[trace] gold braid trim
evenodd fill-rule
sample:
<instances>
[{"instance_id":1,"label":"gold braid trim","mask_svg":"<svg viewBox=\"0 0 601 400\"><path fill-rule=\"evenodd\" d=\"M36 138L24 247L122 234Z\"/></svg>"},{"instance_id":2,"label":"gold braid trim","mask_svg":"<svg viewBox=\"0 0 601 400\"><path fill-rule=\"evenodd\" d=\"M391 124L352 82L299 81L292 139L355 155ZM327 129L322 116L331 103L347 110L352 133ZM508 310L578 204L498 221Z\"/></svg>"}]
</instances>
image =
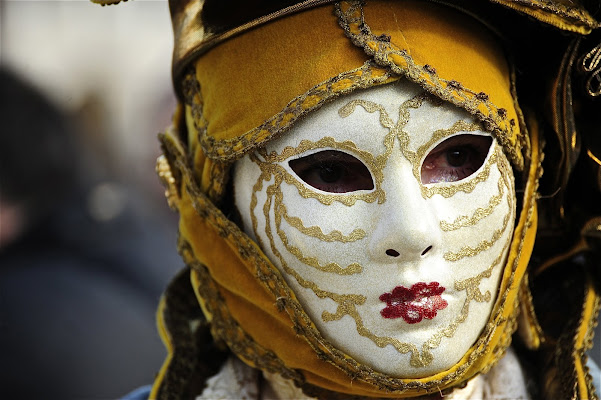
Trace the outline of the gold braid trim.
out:
<instances>
[{"instance_id":1,"label":"gold braid trim","mask_svg":"<svg viewBox=\"0 0 601 400\"><path fill-rule=\"evenodd\" d=\"M199 139L206 156L212 159L223 161L234 161L253 149L259 147L291 128L295 121L320 107L327 102L358 89L367 88L400 79L392 72L377 66L373 61L369 60L360 67L350 71L344 72L317 85L302 95L298 96L288 103L284 109L272 117L268 119L261 125L235 138L218 140L207 134L206 129L199 130ZM202 125L202 117L195 114L195 125L199 120L199 125ZM194 72L189 72L185 79L196 79ZM194 95L200 98L200 85Z\"/></svg>"},{"instance_id":2,"label":"gold braid trim","mask_svg":"<svg viewBox=\"0 0 601 400\"><path fill-rule=\"evenodd\" d=\"M569 31L573 31L581 33L589 33L591 29L598 28L599 24L582 6L577 7L572 4L580 2L568 1L572 6L564 4L564 2L556 0L490 0L491 2L500 4L506 7L526 14L543 22ZM553 20L552 16L557 16L581 27L581 30L576 27L564 24L559 24Z\"/></svg>"},{"instance_id":3,"label":"gold braid trim","mask_svg":"<svg viewBox=\"0 0 601 400\"><path fill-rule=\"evenodd\" d=\"M159 331L169 353L159 373L149 399L174 400L193 398L197 391L202 389L206 380L218 372L228 353L224 346L212 343L209 330L209 325L198 306L198 302L190 285L189 278L190 272L189 268L185 268L171 281L161 299L157 315Z\"/></svg>"},{"instance_id":4,"label":"gold braid trim","mask_svg":"<svg viewBox=\"0 0 601 400\"><path fill-rule=\"evenodd\" d=\"M198 136L197 140L206 135L208 123L202 112L204 103L202 97L200 84L196 78L195 70L192 67L185 76L182 83L183 96L186 105L189 106L193 122L194 130ZM204 189L210 199L217 200L222 199L225 193L230 176L229 171L230 171L231 163L214 160L210 164L209 179L204 181L208 182L208 186ZM204 164L201 168L205 168Z\"/></svg>"},{"instance_id":5,"label":"gold braid trim","mask_svg":"<svg viewBox=\"0 0 601 400\"><path fill-rule=\"evenodd\" d=\"M178 248L188 266L193 269L192 283L198 300L202 302L203 307L211 316L211 332L214 338L222 340L226 343L230 350L254 367L273 373L277 373L285 378L294 380L298 385L305 381L302 373L286 367L276 354L257 343L250 337L230 315L225 301L219 291L218 287L211 277L207 267L194 258L190 244L184 239L180 238Z\"/></svg>"},{"instance_id":6,"label":"gold braid trim","mask_svg":"<svg viewBox=\"0 0 601 400\"><path fill-rule=\"evenodd\" d=\"M372 56L377 65L390 69L393 73L403 76L419 85L442 100L447 101L468 111L478 119L486 130L494 134L498 141L504 148L506 153L518 170L523 170L524 160L521 148L523 144L518 141L514 144L510 142L510 138L516 136L515 132L517 122L513 119L508 120L506 109L498 108L489 100L489 96L483 92L477 93L465 87L458 81L444 79L438 76L435 69L429 65L418 65L406 51L399 48L390 41L390 36L386 35L377 36L371 33L371 29L365 22L363 10L363 2L359 0L352 0L335 3L335 12L339 19L339 23L353 43L364 50L367 55Z\"/></svg>"}]
</instances>

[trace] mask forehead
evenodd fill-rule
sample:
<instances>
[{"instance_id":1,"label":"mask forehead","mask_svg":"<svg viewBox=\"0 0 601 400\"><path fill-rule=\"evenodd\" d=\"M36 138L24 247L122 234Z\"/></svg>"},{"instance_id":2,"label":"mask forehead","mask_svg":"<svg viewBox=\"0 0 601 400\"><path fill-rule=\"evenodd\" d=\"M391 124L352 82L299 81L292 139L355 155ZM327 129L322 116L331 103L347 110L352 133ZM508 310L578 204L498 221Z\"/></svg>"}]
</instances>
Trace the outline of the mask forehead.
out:
<instances>
[{"instance_id":1,"label":"mask forehead","mask_svg":"<svg viewBox=\"0 0 601 400\"><path fill-rule=\"evenodd\" d=\"M324 106L296 124L293 130L294 134L285 133L281 138L269 142L266 146L267 151L282 152L285 147L297 148L303 139L316 142L325 137L331 137L340 142L351 141L358 146L374 155L382 153L384 149L384 139L393 129L395 134L403 133L409 137L407 149L414 153L432 139L432 133L438 130L449 128L459 119L473 121L472 117L465 111L426 94L419 86L406 80L400 80L396 82L352 93ZM421 93L423 98L416 99Z\"/></svg>"}]
</instances>

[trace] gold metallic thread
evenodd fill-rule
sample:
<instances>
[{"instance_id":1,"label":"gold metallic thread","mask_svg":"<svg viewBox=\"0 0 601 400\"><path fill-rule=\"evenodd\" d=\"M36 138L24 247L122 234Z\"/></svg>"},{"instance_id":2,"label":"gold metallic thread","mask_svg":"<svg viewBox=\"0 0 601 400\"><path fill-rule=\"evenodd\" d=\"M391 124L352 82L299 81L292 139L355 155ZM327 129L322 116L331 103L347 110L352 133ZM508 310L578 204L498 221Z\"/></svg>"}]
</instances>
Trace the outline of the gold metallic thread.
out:
<instances>
[{"instance_id":1,"label":"gold metallic thread","mask_svg":"<svg viewBox=\"0 0 601 400\"><path fill-rule=\"evenodd\" d=\"M510 218L513 210L509 210L509 212L505 216L503 220L503 227L497 230L495 230L490 240L483 240L476 247L464 246L459 252L454 252L450 251L445 253L443 257L447 261L454 262L466 257L473 257L490 248L500 239L502 235L509 225L508 224Z\"/></svg>"},{"instance_id":2,"label":"gold metallic thread","mask_svg":"<svg viewBox=\"0 0 601 400\"><path fill-rule=\"evenodd\" d=\"M320 240L328 242L341 242L345 243L352 242L365 238L366 232L361 229L354 229L349 235L345 235L341 232L337 230L334 230L329 233L325 234L320 227L317 226L305 227L300 217L289 216L287 210L284 204L280 204L282 211L282 216L288 224L302 233L308 236L314 237Z\"/></svg>"},{"instance_id":3,"label":"gold metallic thread","mask_svg":"<svg viewBox=\"0 0 601 400\"><path fill-rule=\"evenodd\" d=\"M440 226L443 231L452 231L460 229L460 228L472 226L476 224L481 220L492 214L495 209L501 202L504 192L504 187L503 180L501 177L498 182L498 194L491 196L486 207L477 208L471 215L462 215L456 218L453 222L441 221Z\"/></svg>"},{"instance_id":4,"label":"gold metallic thread","mask_svg":"<svg viewBox=\"0 0 601 400\"><path fill-rule=\"evenodd\" d=\"M352 263L344 268L336 263L328 263L322 266L315 257L307 257L303 255L300 249L290 244L284 232L281 227L282 218L285 212L285 207L283 204L283 195L280 189L281 180L276 177L276 183L273 185L274 189L272 193L267 193L274 197L274 209L276 229L278 235L285 248L301 262L316 269L326 272L335 273L341 275L349 275L362 272L362 267L356 263Z\"/></svg>"}]
</instances>

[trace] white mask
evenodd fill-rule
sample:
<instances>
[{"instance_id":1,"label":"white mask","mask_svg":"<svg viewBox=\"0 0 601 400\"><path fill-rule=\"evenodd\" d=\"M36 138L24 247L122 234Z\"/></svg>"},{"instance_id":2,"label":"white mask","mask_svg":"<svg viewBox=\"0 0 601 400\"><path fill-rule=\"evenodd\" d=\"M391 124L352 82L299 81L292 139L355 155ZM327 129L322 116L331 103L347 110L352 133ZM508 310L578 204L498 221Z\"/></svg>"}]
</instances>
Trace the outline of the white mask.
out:
<instances>
[{"instance_id":1,"label":"white mask","mask_svg":"<svg viewBox=\"0 0 601 400\"><path fill-rule=\"evenodd\" d=\"M363 364L395 377L418 378L444 371L456 363L474 343L487 322L494 303L513 230L516 205L512 170L499 144L466 111L426 95L419 86L403 80L396 83L372 88L342 97L314 112L281 137L268 143L267 147L238 160L234 173L235 203L242 217L244 229L260 246L281 272L321 334L336 347Z\"/></svg>"}]
</instances>

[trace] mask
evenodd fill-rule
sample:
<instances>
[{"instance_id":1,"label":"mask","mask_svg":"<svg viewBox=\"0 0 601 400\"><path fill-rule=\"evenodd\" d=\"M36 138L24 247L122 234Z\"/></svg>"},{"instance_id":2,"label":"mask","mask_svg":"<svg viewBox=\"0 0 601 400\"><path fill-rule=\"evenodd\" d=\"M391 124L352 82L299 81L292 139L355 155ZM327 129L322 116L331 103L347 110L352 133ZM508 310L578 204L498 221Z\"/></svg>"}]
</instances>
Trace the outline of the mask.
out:
<instances>
[{"instance_id":1,"label":"mask","mask_svg":"<svg viewBox=\"0 0 601 400\"><path fill-rule=\"evenodd\" d=\"M427 95L419 86L405 80L361 91L339 98L299 122L288 132L237 162L234 175L235 203L241 215L244 228L277 267L322 335L336 347L363 364L395 377L418 378L444 371L456 363L476 341L490 317L512 236L516 210L513 173L501 146L466 111Z\"/></svg>"}]
</instances>

